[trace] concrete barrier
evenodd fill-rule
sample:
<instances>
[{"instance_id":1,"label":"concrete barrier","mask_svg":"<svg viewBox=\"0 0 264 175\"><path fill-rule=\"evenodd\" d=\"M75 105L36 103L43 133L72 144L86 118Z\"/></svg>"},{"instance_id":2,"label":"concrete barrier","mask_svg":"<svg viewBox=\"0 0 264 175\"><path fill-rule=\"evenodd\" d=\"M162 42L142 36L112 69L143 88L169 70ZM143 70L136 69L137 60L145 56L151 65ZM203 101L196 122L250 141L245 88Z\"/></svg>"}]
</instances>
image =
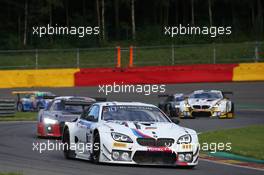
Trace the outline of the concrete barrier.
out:
<instances>
[{"instance_id":1,"label":"concrete barrier","mask_svg":"<svg viewBox=\"0 0 264 175\"><path fill-rule=\"evenodd\" d=\"M74 85L74 73L79 71L79 69L44 69L42 70L16 70L0 71L0 88L5 88L24 87L73 87Z\"/></svg>"},{"instance_id":2,"label":"concrete barrier","mask_svg":"<svg viewBox=\"0 0 264 175\"><path fill-rule=\"evenodd\" d=\"M81 69L80 72L75 73L75 86L95 86L103 84L123 83L126 84L158 84L181 83L208 82L231 82L233 75L233 69L237 64L203 64L199 65L175 66L155 66L134 68L120 69L99 68L93 69Z\"/></svg>"},{"instance_id":3,"label":"concrete barrier","mask_svg":"<svg viewBox=\"0 0 264 175\"><path fill-rule=\"evenodd\" d=\"M263 81L264 79L264 63L241 63L241 64L234 68L233 75L233 81Z\"/></svg>"}]
</instances>

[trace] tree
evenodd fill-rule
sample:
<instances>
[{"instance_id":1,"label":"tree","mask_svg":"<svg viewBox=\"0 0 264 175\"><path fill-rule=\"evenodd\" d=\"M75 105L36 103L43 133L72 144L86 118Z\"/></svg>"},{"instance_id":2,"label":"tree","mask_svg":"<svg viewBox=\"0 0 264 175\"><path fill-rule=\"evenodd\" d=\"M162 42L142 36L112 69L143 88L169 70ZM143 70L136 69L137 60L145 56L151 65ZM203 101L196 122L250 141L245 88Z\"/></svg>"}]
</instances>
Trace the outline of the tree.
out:
<instances>
[{"instance_id":1,"label":"tree","mask_svg":"<svg viewBox=\"0 0 264 175\"><path fill-rule=\"evenodd\" d=\"M100 27L100 33L101 31L101 22L100 18L101 20L100 15L100 7L99 0L96 0L96 8L97 18L97 22L99 29ZM101 37L99 37L99 40L101 40Z\"/></svg>"},{"instance_id":2,"label":"tree","mask_svg":"<svg viewBox=\"0 0 264 175\"><path fill-rule=\"evenodd\" d=\"M25 0L24 15L24 34L23 45L26 46L27 44L27 33L28 19L28 0Z\"/></svg>"},{"instance_id":3,"label":"tree","mask_svg":"<svg viewBox=\"0 0 264 175\"><path fill-rule=\"evenodd\" d=\"M115 35L116 39L119 39L120 35L119 37L120 33L119 24L120 23L119 20L119 0L114 0L114 4L115 14Z\"/></svg>"},{"instance_id":4,"label":"tree","mask_svg":"<svg viewBox=\"0 0 264 175\"><path fill-rule=\"evenodd\" d=\"M192 16L191 14L192 18L191 23L193 27L195 25L195 21L194 10L194 0L191 0L191 12Z\"/></svg>"},{"instance_id":5,"label":"tree","mask_svg":"<svg viewBox=\"0 0 264 175\"><path fill-rule=\"evenodd\" d=\"M65 0L65 6L64 4L65 12L66 26L70 27L69 26L69 0Z\"/></svg>"},{"instance_id":6,"label":"tree","mask_svg":"<svg viewBox=\"0 0 264 175\"><path fill-rule=\"evenodd\" d=\"M211 27L213 25L212 12L212 0L208 0L208 5L209 19L209 23Z\"/></svg>"},{"instance_id":7,"label":"tree","mask_svg":"<svg viewBox=\"0 0 264 175\"><path fill-rule=\"evenodd\" d=\"M263 13L262 4L261 0L257 0L258 13L257 14L257 22L259 27L258 30L259 35L261 35L263 32Z\"/></svg>"},{"instance_id":8,"label":"tree","mask_svg":"<svg viewBox=\"0 0 264 175\"><path fill-rule=\"evenodd\" d=\"M101 1L102 5L102 12L101 10L102 14L101 17L102 15L102 39L104 42L105 38L105 5L104 0Z\"/></svg>"},{"instance_id":9,"label":"tree","mask_svg":"<svg viewBox=\"0 0 264 175\"><path fill-rule=\"evenodd\" d=\"M131 0L131 16L132 30L132 39L135 40L136 39L136 35L135 22L135 11L134 13L135 7L135 0Z\"/></svg>"}]
</instances>

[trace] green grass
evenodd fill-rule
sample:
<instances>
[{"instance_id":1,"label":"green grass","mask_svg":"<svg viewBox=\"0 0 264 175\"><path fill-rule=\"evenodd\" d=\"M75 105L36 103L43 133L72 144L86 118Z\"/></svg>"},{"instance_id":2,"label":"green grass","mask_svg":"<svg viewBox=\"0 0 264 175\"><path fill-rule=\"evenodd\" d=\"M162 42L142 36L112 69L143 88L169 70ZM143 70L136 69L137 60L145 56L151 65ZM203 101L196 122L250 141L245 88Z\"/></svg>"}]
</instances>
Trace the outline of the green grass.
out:
<instances>
[{"instance_id":1,"label":"green grass","mask_svg":"<svg viewBox=\"0 0 264 175\"><path fill-rule=\"evenodd\" d=\"M35 121L37 117L37 113L35 112L18 112L14 115L16 116L10 117L0 117L0 121Z\"/></svg>"},{"instance_id":2,"label":"green grass","mask_svg":"<svg viewBox=\"0 0 264 175\"><path fill-rule=\"evenodd\" d=\"M230 152L235 154L254 158L264 160L264 151L263 147L264 143L263 135L264 131L264 125L255 125L257 126L252 126L236 129L232 129L222 130L210 132L203 133L199 135L199 139L200 143L221 143L219 142L226 143L231 142L232 144L232 148Z\"/></svg>"},{"instance_id":3,"label":"green grass","mask_svg":"<svg viewBox=\"0 0 264 175\"><path fill-rule=\"evenodd\" d=\"M249 43L236 43L214 44L185 45L175 46L173 52L172 46L144 47L136 47L134 50L134 65L138 66L155 65L167 65L190 64L226 63L254 62L255 54L255 45L254 41ZM12 52L0 52L0 69L35 68L36 64L36 59L37 57L38 68L58 68L62 67L66 68L71 67L78 67L78 57L79 59L79 67L114 67L116 64L116 50L115 46L110 48L100 48L80 49L77 55L77 49L68 49L38 50L36 55L36 50ZM129 60L129 51L128 47L122 47L121 55L123 67L127 67ZM264 61L264 43L260 43L259 48L260 56L260 61ZM214 60L214 47L215 49L216 60Z\"/></svg>"},{"instance_id":4,"label":"green grass","mask_svg":"<svg viewBox=\"0 0 264 175\"><path fill-rule=\"evenodd\" d=\"M14 172L6 173L1 173L0 171L0 175L22 175L22 173L12 173Z\"/></svg>"}]
</instances>

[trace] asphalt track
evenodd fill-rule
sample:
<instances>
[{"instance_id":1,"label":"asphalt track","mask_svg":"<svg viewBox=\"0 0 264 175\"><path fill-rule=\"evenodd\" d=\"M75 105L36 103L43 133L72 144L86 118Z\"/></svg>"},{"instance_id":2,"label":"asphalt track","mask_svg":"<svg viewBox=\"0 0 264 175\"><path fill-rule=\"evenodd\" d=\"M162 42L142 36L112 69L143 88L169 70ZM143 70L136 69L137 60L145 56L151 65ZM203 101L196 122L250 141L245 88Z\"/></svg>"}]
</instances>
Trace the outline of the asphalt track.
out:
<instances>
[{"instance_id":1,"label":"asphalt track","mask_svg":"<svg viewBox=\"0 0 264 175\"><path fill-rule=\"evenodd\" d=\"M238 167L200 160L199 165L193 169L186 169L166 167L135 166L123 165L125 166L111 165L96 165L87 161L71 160L65 160L61 151L48 151L41 153L34 151L32 143L45 142L49 140L39 139L36 138L36 124L33 122L14 122L10 123L4 122L0 124L0 172L17 172L25 174L39 175L58 174L76 174L80 175L85 174L94 175L138 174L167 175L174 174L207 175L217 175L222 174L229 175L248 175L255 174L253 175L263 174L263 171ZM179 92L187 93L195 89L220 89L226 91L233 91L234 95L230 97L236 103L236 118L229 120L223 120L203 118L192 120L181 120L180 125L192 128L199 132L227 128L234 128L257 124L264 124L264 83L260 82L254 83L222 83L192 84L167 85L166 93ZM101 93L98 93L98 87L84 88L47 88L39 90L49 90L59 95L82 95L94 97L105 96ZM158 100L155 93L149 96L139 94L128 94L122 93L118 94L114 93L107 96L108 100L123 101L142 101L157 104ZM0 89L0 97L10 97L10 92L14 90L25 90L23 89ZM55 142L55 140L50 141Z\"/></svg>"}]
</instances>

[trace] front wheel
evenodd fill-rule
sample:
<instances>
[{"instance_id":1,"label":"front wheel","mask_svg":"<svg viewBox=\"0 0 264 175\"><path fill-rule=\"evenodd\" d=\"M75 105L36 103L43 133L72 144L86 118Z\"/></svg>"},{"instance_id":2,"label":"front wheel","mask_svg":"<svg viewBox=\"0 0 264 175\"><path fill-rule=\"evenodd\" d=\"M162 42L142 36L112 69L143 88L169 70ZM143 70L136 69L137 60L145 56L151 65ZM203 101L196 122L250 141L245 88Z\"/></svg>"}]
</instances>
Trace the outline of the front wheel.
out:
<instances>
[{"instance_id":1,"label":"front wheel","mask_svg":"<svg viewBox=\"0 0 264 175\"><path fill-rule=\"evenodd\" d=\"M69 129L65 129L63 133L63 140L62 138L63 145L63 149L64 157L67 159L71 159L75 157L75 155L74 151L70 149L70 136Z\"/></svg>"},{"instance_id":2,"label":"front wheel","mask_svg":"<svg viewBox=\"0 0 264 175\"><path fill-rule=\"evenodd\" d=\"M100 142L100 137L99 133L95 133L93 141L93 150L92 157L92 161L97 164L98 162L99 164L101 151Z\"/></svg>"},{"instance_id":3,"label":"front wheel","mask_svg":"<svg viewBox=\"0 0 264 175\"><path fill-rule=\"evenodd\" d=\"M18 103L17 108L18 112L24 112L23 104L22 103Z\"/></svg>"}]
</instances>

